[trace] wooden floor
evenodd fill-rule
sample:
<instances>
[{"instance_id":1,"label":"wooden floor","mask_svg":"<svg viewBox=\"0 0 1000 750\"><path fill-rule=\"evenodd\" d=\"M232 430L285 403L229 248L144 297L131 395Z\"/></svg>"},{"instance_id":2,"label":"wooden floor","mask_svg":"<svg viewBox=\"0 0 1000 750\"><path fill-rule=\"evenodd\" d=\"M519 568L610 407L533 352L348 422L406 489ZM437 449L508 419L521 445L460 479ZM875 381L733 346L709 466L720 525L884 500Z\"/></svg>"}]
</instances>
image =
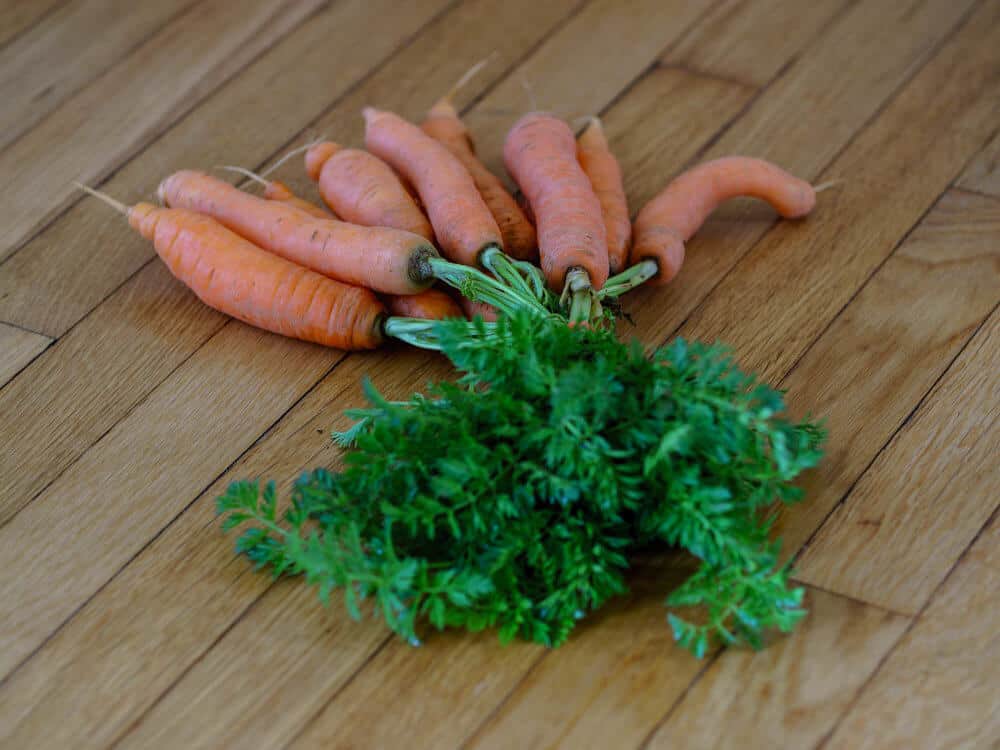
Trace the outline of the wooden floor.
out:
<instances>
[{"instance_id":1,"label":"wooden floor","mask_svg":"<svg viewBox=\"0 0 1000 750\"><path fill-rule=\"evenodd\" d=\"M1000 311L1000 0L509 0L161 1L150 3L3 0L0 4L0 174L5 185L0 259L0 747L481 748L989 748L1000 744ZM493 634L434 636L418 650L389 637L383 626L320 607L312 590L253 573L214 520L214 498L229 481L258 475L288 482L303 469L338 461L327 434L361 398L358 383L366 373L388 394L406 395L449 370L438 357L402 348L351 356L258 332L207 309L169 275L150 248L106 208L73 192L76 178L129 202L150 198L160 178L176 168L236 164L258 169L318 133L358 144L361 106L372 103L415 118L470 65L495 50L496 58L459 96L487 161L496 168L504 129L534 101L567 117L601 113L624 168L633 209L688 163L729 153L764 156L812 182L844 179L803 223L777 223L765 206L737 202L720 211L690 245L686 267L670 287L633 294L634 334L651 346L677 335L729 342L743 363L787 390L794 413L824 416L831 434L827 458L803 483L808 497L778 524L812 611L798 631L760 653L726 649L698 661L672 645L661 598L677 577L665 571L582 626L567 645L551 652L527 643L501 648ZM288 165L280 177L305 190L301 167Z\"/></svg>"}]
</instances>

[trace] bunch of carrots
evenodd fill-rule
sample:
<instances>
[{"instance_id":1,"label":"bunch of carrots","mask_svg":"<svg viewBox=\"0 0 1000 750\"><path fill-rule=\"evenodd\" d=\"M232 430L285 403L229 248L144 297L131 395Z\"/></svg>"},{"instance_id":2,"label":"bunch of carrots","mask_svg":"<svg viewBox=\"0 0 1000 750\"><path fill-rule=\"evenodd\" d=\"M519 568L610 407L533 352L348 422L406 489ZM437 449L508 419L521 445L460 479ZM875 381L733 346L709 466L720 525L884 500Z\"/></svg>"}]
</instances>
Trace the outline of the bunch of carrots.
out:
<instances>
[{"instance_id":1,"label":"bunch of carrots","mask_svg":"<svg viewBox=\"0 0 1000 750\"><path fill-rule=\"evenodd\" d=\"M80 184L125 214L131 226L151 242L172 273L208 305L239 320L279 334L342 349L372 349L391 336L425 348L436 348L434 322L445 318L478 317L490 322L519 308L566 319L570 325L603 326L612 318L603 304L642 284L665 284L675 277L683 264L685 244L721 202L737 196L761 197L786 218L804 217L816 205L815 188L766 161L735 156L702 163L676 177L631 220L619 167L598 118L591 116L577 138L568 122L544 111L526 114L508 131L503 150L504 164L519 189L517 197L478 158L473 140L452 102L456 90L481 66L477 66L431 108L419 126L387 111L365 108L365 149L347 148L330 141L315 142L286 156L304 151L305 168L326 204L324 208L296 196L285 184L230 166L265 186L261 198L203 172L184 170L168 176L158 187L162 207L143 202L129 207Z\"/></svg>"}]
</instances>

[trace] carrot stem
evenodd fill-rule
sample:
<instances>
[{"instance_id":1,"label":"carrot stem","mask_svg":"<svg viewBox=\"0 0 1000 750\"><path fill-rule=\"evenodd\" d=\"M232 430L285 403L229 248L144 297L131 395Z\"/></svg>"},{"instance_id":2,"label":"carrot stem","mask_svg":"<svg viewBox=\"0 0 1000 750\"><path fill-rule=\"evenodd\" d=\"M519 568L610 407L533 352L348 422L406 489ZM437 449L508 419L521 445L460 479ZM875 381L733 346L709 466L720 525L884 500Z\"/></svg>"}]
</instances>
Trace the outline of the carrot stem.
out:
<instances>
[{"instance_id":1,"label":"carrot stem","mask_svg":"<svg viewBox=\"0 0 1000 750\"><path fill-rule=\"evenodd\" d=\"M437 351L441 351L440 337L438 333L438 324L442 321L402 317L390 317L383 323L383 330L386 335L400 340L415 347ZM492 335L496 327L496 323L488 322L482 322L487 336ZM473 330L470 323L470 337Z\"/></svg>"},{"instance_id":2,"label":"carrot stem","mask_svg":"<svg viewBox=\"0 0 1000 750\"><path fill-rule=\"evenodd\" d=\"M656 261L652 259L646 259L630 267L624 271L608 279L604 286L598 293L599 299L616 298L639 286L651 278L657 275L659 269Z\"/></svg>"},{"instance_id":3,"label":"carrot stem","mask_svg":"<svg viewBox=\"0 0 1000 750\"><path fill-rule=\"evenodd\" d=\"M573 267L566 273L566 280L561 298L564 307L568 301L569 309L569 321L570 325L580 324L599 325L603 316L603 312L598 295L593 288L590 277L585 269L580 267Z\"/></svg>"},{"instance_id":4,"label":"carrot stem","mask_svg":"<svg viewBox=\"0 0 1000 750\"><path fill-rule=\"evenodd\" d=\"M525 294L536 298L541 302L545 302L545 284L544 279L539 268L529 263L524 263L519 267L515 265L516 261L505 254L498 247L492 246L484 251L480 257L480 262L483 267L512 287L519 290ZM531 271L526 271L525 266Z\"/></svg>"},{"instance_id":5,"label":"carrot stem","mask_svg":"<svg viewBox=\"0 0 1000 750\"><path fill-rule=\"evenodd\" d=\"M526 308L544 316L550 314L533 294L516 289L499 279L494 278L473 267L448 261L438 256L425 260L434 277L458 290L470 300L487 303L507 314L511 314L518 309Z\"/></svg>"}]
</instances>

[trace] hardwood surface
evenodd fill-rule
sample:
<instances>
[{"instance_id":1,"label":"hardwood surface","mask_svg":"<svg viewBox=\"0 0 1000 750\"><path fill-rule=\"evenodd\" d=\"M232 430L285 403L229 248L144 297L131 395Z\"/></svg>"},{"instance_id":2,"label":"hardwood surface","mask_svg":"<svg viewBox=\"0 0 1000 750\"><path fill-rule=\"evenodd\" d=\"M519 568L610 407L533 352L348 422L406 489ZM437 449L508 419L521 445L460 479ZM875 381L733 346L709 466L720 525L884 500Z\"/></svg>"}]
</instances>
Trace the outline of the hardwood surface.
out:
<instances>
[{"instance_id":1,"label":"hardwood surface","mask_svg":"<svg viewBox=\"0 0 1000 750\"><path fill-rule=\"evenodd\" d=\"M6 179L0 265L0 748L542 747L985 748L1000 744L1000 469L1000 0L510 0L302 0L235 2L2 1L0 10L0 172ZM400 347L349 355L257 332L202 306L116 216L72 191L71 180L88 180L127 202L151 196L160 178L174 169L234 163L257 169L320 133L356 145L362 133L360 107L373 103L415 118L474 61L497 54L458 98L487 163L499 171L502 134L533 103L571 118L599 112L623 166L633 211L690 162L735 153L766 157L812 182L841 178L806 222L781 223L761 204L737 200L719 210L690 244L686 266L671 286L631 294L632 333L651 348L676 335L728 342L742 363L787 390L793 414L824 417L831 434L825 461L801 480L808 499L784 513L777 524L811 610L800 628L761 653L717 649L699 661L672 644L661 600L690 564L680 558L637 574L634 592L587 620L565 647L500 646L493 634L447 633L414 650L380 626L319 605L311 589L255 574L218 529L213 499L233 479L266 475L285 486L304 468L340 461L327 433L361 397L358 382L366 374L388 395L402 397L450 371L440 356ZM311 191L297 164L278 173L296 188Z\"/></svg>"}]
</instances>

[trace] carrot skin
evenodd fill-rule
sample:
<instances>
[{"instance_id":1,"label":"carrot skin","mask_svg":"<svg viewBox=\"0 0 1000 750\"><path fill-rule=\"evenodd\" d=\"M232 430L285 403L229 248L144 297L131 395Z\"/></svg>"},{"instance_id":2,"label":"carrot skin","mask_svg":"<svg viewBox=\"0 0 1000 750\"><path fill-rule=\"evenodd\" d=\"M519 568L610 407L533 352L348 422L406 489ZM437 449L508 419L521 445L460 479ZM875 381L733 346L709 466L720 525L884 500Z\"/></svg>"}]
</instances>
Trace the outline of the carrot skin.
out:
<instances>
[{"instance_id":1,"label":"carrot skin","mask_svg":"<svg viewBox=\"0 0 1000 750\"><path fill-rule=\"evenodd\" d=\"M448 149L411 123L389 112L379 111L369 107L363 113L366 121L365 142L367 148L402 174L416 189L426 209L439 245L444 255L452 261L469 265L478 265L481 253L490 246L503 247L503 240L496 220L477 189L472 177L464 166Z\"/></svg>"},{"instance_id":2,"label":"carrot skin","mask_svg":"<svg viewBox=\"0 0 1000 750\"><path fill-rule=\"evenodd\" d=\"M332 142L323 142L314 146L306 152L305 163L310 177L317 182L321 197L334 213L345 221L365 226L385 226L407 231L433 242L434 233L430 222L417 204L403 182L390 166L374 155L358 149L345 149Z\"/></svg>"},{"instance_id":3,"label":"carrot skin","mask_svg":"<svg viewBox=\"0 0 1000 750\"><path fill-rule=\"evenodd\" d=\"M450 295L439 289L431 288L417 294L411 295L395 295L387 296L385 301L390 314L394 316L416 318L431 320L439 320L464 317L463 310Z\"/></svg>"},{"instance_id":4,"label":"carrot skin","mask_svg":"<svg viewBox=\"0 0 1000 750\"><path fill-rule=\"evenodd\" d=\"M599 119L594 116L577 140L578 161L588 177L601 206L606 229L610 274L616 274L625 269L632 241L632 226L623 183L622 171L618 161L612 153Z\"/></svg>"},{"instance_id":5,"label":"carrot skin","mask_svg":"<svg viewBox=\"0 0 1000 750\"><path fill-rule=\"evenodd\" d=\"M476 187L493 216L502 235L504 251L512 257L522 260L536 261L538 257L537 240L535 229L520 206L498 177L491 172L478 158L472 138L454 106L443 98L431 108L421 126L423 131L447 148L465 167L472 177Z\"/></svg>"},{"instance_id":6,"label":"carrot skin","mask_svg":"<svg viewBox=\"0 0 1000 750\"><path fill-rule=\"evenodd\" d=\"M530 203L535 219L541 258L541 266L551 288L556 291L562 290L568 272L575 267L585 269L593 288L599 290L608 278L609 268L606 232L600 204L587 176L578 163L576 141L568 125L556 117L543 113L530 113L520 119L509 131L504 144L504 160L508 171L518 184Z\"/></svg>"},{"instance_id":7,"label":"carrot skin","mask_svg":"<svg viewBox=\"0 0 1000 750\"><path fill-rule=\"evenodd\" d=\"M717 159L693 167L673 180L638 213L634 225L634 242L630 257L631 265L646 259L654 259L659 264L659 274L647 283L662 284L669 282L679 270L684 258L684 245L721 203L732 198L744 196L765 200L784 218L800 218L811 212L816 202L815 191L811 185L767 161L749 157L734 156Z\"/></svg>"},{"instance_id":8,"label":"carrot skin","mask_svg":"<svg viewBox=\"0 0 1000 750\"><path fill-rule=\"evenodd\" d=\"M277 201L299 209L310 217L327 220L336 218L327 211L311 202L295 195L284 183L275 180L267 183L264 192L265 200Z\"/></svg>"},{"instance_id":9,"label":"carrot skin","mask_svg":"<svg viewBox=\"0 0 1000 750\"><path fill-rule=\"evenodd\" d=\"M262 248L323 274L348 283L391 294L413 294L425 289L434 281L426 272L426 259L438 255L433 246L417 235L388 227L364 227L335 220L315 218L297 207L253 196L228 183L202 173L186 170L175 173L162 182L159 189L161 200L167 206L183 208L212 216L224 225Z\"/></svg>"},{"instance_id":10,"label":"carrot skin","mask_svg":"<svg viewBox=\"0 0 1000 750\"><path fill-rule=\"evenodd\" d=\"M228 229L211 217L182 209L160 208L147 203L141 203L129 209L129 224L151 242L172 273L187 286L208 306L256 327L287 336L345 350L373 349L382 343L385 308L371 291L335 281L266 251Z\"/></svg>"}]
</instances>

